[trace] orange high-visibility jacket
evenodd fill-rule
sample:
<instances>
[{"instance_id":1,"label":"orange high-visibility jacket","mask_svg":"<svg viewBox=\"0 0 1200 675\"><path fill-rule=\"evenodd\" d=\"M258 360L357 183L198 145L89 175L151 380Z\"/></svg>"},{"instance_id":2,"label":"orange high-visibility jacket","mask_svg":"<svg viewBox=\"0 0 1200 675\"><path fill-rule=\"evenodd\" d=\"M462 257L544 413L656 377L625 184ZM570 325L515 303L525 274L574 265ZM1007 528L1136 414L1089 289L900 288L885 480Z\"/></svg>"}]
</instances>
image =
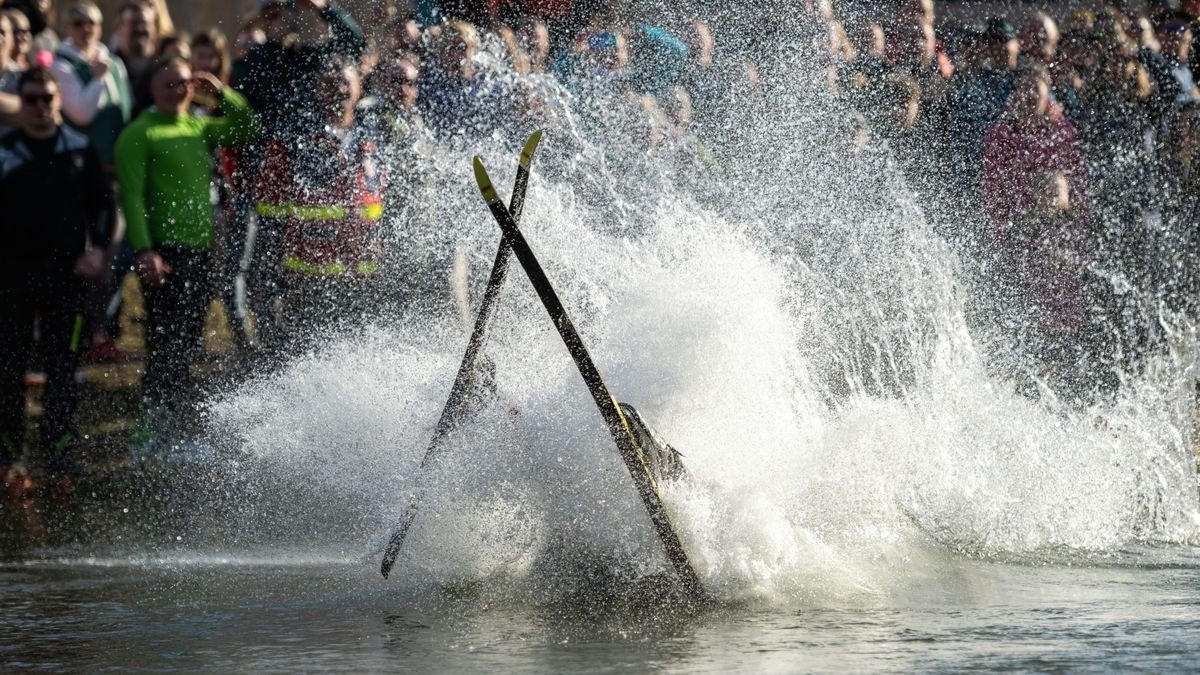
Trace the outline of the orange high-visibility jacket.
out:
<instances>
[{"instance_id":1,"label":"orange high-visibility jacket","mask_svg":"<svg viewBox=\"0 0 1200 675\"><path fill-rule=\"evenodd\" d=\"M311 135L299 135L285 142L277 139L270 142L263 157L257 189L257 213L267 226L282 227L284 236L283 268L291 273L329 277L371 277L378 273L382 256L382 204L385 185L378 143L356 126L343 140L325 128Z\"/></svg>"}]
</instances>

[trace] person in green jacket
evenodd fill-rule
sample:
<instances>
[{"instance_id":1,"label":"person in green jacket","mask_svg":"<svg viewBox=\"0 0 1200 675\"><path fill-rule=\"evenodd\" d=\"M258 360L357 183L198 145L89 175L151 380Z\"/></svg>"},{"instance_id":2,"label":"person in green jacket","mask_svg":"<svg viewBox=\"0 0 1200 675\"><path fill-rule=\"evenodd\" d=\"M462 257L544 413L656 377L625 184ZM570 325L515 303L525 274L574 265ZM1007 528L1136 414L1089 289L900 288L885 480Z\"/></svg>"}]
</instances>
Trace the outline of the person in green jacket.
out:
<instances>
[{"instance_id":1,"label":"person in green jacket","mask_svg":"<svg viewBox=\"0 0 1200 675\"><path fill-rule=\"evenodd\" d=\"M117 174L129 241L136 254L136 267L146 300L146 340L148 355L142 395L149 421L140 428L147 433L160 424L177 422L194 394L189 367L202 350L202 330L211 294L213 219L210 185L214 149L253 142L259 132L257 118L245 99L207 72L192 72L187 61L176 58L156 63L150 74L150 93L155 106L145 111L122 132L116 144ZM197 90L217 100L224 115L205 118L192 117L187 111ZM134 438L135 445L153 439Z\"/></svg>"}]
</instances>

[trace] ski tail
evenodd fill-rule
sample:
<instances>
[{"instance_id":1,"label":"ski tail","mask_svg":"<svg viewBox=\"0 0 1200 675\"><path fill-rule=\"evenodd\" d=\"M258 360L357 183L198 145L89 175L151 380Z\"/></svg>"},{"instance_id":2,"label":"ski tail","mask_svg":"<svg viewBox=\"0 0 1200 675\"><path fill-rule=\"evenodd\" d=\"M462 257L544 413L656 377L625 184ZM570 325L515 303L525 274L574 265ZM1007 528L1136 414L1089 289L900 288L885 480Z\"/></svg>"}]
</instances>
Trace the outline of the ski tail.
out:
<instances>
[{"instance_id":1,"label":"ski tail","mask_svg":"<svg viewBox=\"0 0 1200 675\"><path fill-rule=\"evenodd\" d=\"M514 221L519 224L522 213L534 154L540 144L542 136L542 130L537 130L530 135L522 149L520 156L518 170L512 197L510 201L509 209ZM508 249L507 244L502 236L501 247Z\"/></svg>"},{"instance_id":2,"label":"ski tail","mask_svg":"<svg viewBox=\"0 0 1200 675\"><path fill-rule=\"evenodd\" d=\"M499 292L505 280L512 252L505 238L501 237L480 308L462 360L447 401L438 420L433 436L419 465L419 470L424 471L432 462L443 446L443 441L454 429L461 419L477 383L480 368L484 370L484 383L490 366L486 361L483 349L493 315L498 304ZM510 203L515 222L519 222L525 199L532 160L542 138L542 130L537 130L529 136L521 151ZM394 565L423 497L423 493L419 491L411 497L408 505L393 529L382 558L380 572L386 579Z\"/></svg>"}]
</instances>

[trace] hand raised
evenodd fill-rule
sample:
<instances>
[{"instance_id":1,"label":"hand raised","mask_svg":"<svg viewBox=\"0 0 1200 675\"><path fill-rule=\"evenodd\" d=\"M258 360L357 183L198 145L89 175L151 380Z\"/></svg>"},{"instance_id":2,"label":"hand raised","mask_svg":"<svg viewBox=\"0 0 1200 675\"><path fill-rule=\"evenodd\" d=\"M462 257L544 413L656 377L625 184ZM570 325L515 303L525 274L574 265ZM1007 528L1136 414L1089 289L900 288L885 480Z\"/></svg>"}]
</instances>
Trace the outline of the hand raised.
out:
<instances>
[{"instance_id":1,"label":"hand raised","mask_svg":"<svg viewBox=\"0 0 1200 675\"><path fill-rule=\"evenodd\" d=\"M223 89L224 85L216 76L209 72L197 70L193 72L193 81L197 94L213 97L217 97Z\"/></svg>"}]
</instances>

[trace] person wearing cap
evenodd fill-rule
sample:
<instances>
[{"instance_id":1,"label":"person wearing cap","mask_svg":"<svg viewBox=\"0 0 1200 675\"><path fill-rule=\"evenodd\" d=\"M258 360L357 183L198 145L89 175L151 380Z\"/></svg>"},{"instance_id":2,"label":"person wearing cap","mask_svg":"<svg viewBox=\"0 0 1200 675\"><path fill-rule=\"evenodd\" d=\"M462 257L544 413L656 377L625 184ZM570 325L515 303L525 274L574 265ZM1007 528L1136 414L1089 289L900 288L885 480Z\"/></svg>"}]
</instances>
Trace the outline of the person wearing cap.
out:
<instances>
[{"instance_id":1,"label":"person wearing cap","mask_svg":"<svg viewBox=\"0 0 1200 675\"><path fill-rule=\"evenodd\" d=\"M958 96L957 116L964 129L968 131L975 143L972 147L977 153L984 133L1000 115L1011 92L1019 47L1013 27L1004 19L992 19L987 25L980 37L980 47L983 57L983 67L977 75L965 83Z\"/></svg>"},{"instance_id":2,"label":"person wearing cap","mask_svg":"<svg viewBox=\"0 0 1200 675\"><path fill-rule=\"evenodd\" d=\"M129 125L118 140L116 151L120 198L128 224L128 238L136 254L136 267L146 299L146 338L148 353L143 390L145 412L134 445L151 442L161 422L177 423L194 393L189 366L201 349L203 324L209 303L212 271L211 248L215 234L210 189L215 148L247 144L259 136L257 118L243 97L224 85L212 73L193 72L187 61L177 57L158 62L150 73L150 90L154 105ZM194 117L189 111L196 90L218 103L222 116Z\"/></svg>"},{"instance_id":3,"label":"person wearing cap","mask_svg":"<svg viewBox=\"0 0 1200 675\"><path fill-rule=\"evenodd\" d=\"M304 123L303 115L317 104L316 91L318 76L323 62L335 54L357 62L368 46L362 30L346 11L330 0L261 0L258 22L266 38L265 42L254 47L245 57L234 64L233 83L261 116L265 136L269 138L284 137L294 132ZM330 39L320 44L305 44L300 39L300 10L308 10L328 26Z\"/></svg>"}]
</instances>

